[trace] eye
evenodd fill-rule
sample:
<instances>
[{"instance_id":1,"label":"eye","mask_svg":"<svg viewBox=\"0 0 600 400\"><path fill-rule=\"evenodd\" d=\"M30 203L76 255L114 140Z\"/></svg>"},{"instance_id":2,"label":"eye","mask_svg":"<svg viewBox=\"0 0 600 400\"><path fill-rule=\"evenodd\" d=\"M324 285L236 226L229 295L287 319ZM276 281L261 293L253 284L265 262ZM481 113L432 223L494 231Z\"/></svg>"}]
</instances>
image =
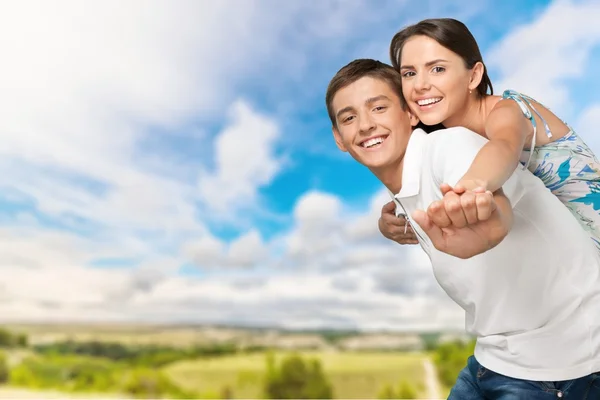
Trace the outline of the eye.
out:
<instances>
[{"instance_id":1,"label":"eye","mask_svg":"<svg viewBox=\"0 0 600 400\"><path fill-rule=\"evenodd\" d=\"M388 107L384 106L378 106L373 109L376 111L382 111L386 109Z\"/></svg>"},{"instance_id":2,"label":"eye","mask_svg":"<svg viewBox=\"0 0 600 400\"><path fill-rule=\"evenodd\" d=\"M414 76L416 73L413 71L407 71L402 74L403 79L404 78L406 78Z\"/></svg>"},{"instance_id":3,"label":"eye","mask_svg":"<svg viewBox=\"0 0 600 400\"><path fill-rule=\"evenodd\" d=\"M437 67L433 67L432 72L437 73L441 73L445 71L445 68L440 66L435 66Z\"/></svg>"},{"instance_id":4,"label":"eye","mask_svg":"<svg viewBox=\"0 0 600 400\"><path fill-rule=\"evenodd\" d=\"M349 122L355 117L353 116L347 116L349 117L344 118L342 122L345 123Z\"/></svg>"}]
</instances>

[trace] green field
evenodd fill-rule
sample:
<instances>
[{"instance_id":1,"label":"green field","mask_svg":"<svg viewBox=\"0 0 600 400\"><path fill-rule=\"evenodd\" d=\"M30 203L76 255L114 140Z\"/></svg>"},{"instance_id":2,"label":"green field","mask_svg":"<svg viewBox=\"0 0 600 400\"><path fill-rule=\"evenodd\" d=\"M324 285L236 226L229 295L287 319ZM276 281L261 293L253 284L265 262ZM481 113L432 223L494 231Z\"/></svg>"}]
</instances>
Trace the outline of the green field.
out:
<instances>
[{"instance_id":1,"label":"green field","mask_svg":"<svg viewBox=\"0 0 600 400\"><path fill-rule=\"evenodd\" d=\"M376 398L385 385L397 386L403 380L409 382L422 393L424 389L424 376L423 363L425 355L420 353L364 352L298 352L304 357L316 358L320 360L324 371L332 383L335 397L350 399ZM177 362L163 369L173 382L185 389L193 390L204 396L219 396L226 387L231 390L234 398L263 398L262 385L266 367L266 353L257 353L249 355L231 356L211 359ZM275 359L279 361L286 352L277 352Z\"/></svg>"}]
</instances>

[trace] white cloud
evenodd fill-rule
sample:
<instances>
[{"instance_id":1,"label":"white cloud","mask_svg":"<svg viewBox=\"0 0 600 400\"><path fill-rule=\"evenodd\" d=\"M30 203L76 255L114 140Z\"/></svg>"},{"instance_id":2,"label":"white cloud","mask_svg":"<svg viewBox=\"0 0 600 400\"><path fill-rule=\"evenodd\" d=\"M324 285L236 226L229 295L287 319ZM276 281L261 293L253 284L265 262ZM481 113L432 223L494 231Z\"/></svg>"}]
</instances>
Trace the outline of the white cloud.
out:
<instances>
[{"instance_id":1,"label":"white cloud","mask_svg":"<svg viewBox=\"0 0 600 400\"><path fill-rule=\"evenodd\" d=\"M260 266L260 263L267 257L268 253L264 243L259 232L255 230L252 230L241 236L230 244L228 255L231 264L238 266Z\"/></svg>"},{"instance_id":2,"label":"white cloud","mask_svg":"<svg viewBox=\"0 0 600 400\"><path fill-rule=\"evenodd\" d=\"M302 230L315 231L320 231L328 226L338 224L342 206L340 199L330 194L315 192L310 192L304 194L297 202L293 214L299 225Z\"/></svg>"},{"instance_id":3,"label":"white cloud","mask_svg":"<svg viewBox=\"0 0 600 400\"><path fill-rule=\"evenodd\" d=\"M332 37L345 34L343 23L319 25L322 20L332 22L336 11L350 10L347 5L331 3L325 7L311 7L298 3L218 1L214 2L177 1L173 2L132 1L125 4L115 1L88 4L64 0L58 2L28 1L0 4L0 46L3 50L3 68L0 77L0 105L4 113L0 123L1 187L9 189L34 202L40 211L63 218L68 214L111 228L166 230L170 234L180 229L202 231L204 227L196 223L194 207L198 195L195 176L205 159L182 165L160 146L148 147L147 143L172 131L205 131L204 126L196 127L199 118L213 123L223 117L222 111L233 101L237 84L268 68L277 68L269 58L274 54L280 63L306 56L283 44L278 34L298 18L311 20L310 32ZM229 129L216 146L217 164L216 177L208 176L202 192L210 206L225 208L243 197L245 202L252 202L257 187L268 182L280 168L279 161L273 156L271 147L278 134L276 123L252 112L245 103L237 102L231 109L235 115L237 134ZM187 138L197 146L210 146L210 137L191 134ZM210 183L232 185L214 192ZM358 1L351 9L362 7Z\"/></svg>"},{"instance_id":4,"label":"white cloud","mask_svg":"<svg viewBox=\"0 0 600 400\"><path fill-rule=\"evenodd\" d=\"M208 235L206 236L189 242L184 245L182 249L184 255L190 259L190 261L199 266L210 266L219 265L223 259L225 248L225 244L217 238Z\"/></svg>"},{"instance_id":5,"label":"white cloud","mask_svg":"<svg viewBox=\"0 0 600 400\"><path fill-rule=\"evenodd\" d=\"M594 47L600 44L600 26L597 22L600 18L600 4L596 1L566 1L558 0L549 5L539 18L512 31L484 56L489 65L500 72L500 80L492 83L499 95L504 89L514 89L534 97L552 109L561 109L563 114L571 112L573 93L569 91L567 76L570 80L584 76L586 63Z\"/></svg>"},{"instance_id":6,"label":"white cloud","mask_svg":"<svg viewBox=\"0 0 600 400\"><path fill-rule=\"evenodd\" d=\"M308 192L298 199L293 212L295 225L294 230L288 234L284 240L286 244L287 263L295 265L297 263L306 267L321 268L338 262L338 256L332 252L343 243L341 218L342 208L341 201L333 195L317 192Z\"/></svg>"},{"instance_id":7,"label":"white cloud","mask_svg":"<svg viewBox=\"0 0 600 400\"><path fill-rule=\"evenodd\" d=\"M577 123L575 124L575 128L578 133L588 133L584 138L586 143L599 158L600 156L600 138L594 134L600 126L600 103L596 104L592 104L582 112Z\"/></svg>"},{"instance_id":8,"label":"white cloud","mask_svg":"<svg viewBox=\"0 0 600 400\"><path fill-rule=\"evenodd\" d=\"M201 173L199 180L199 187L201 197L211 210L224 214L235 215L236 209L252 207L256 201L257 189L269 183L280 169L280 161L275 156L274 146L279 135L278 125L272 120L255 112L246 104L242 102L235 102L231 108L230 114L232 121L217 137L214 144L215 172L210 174L206 172Z\"/></svg>"},{"instance_id":9,"label":"white cloud","mask_svg":"<svg viewBox=\"0 0 600 400\"><path fill-rule=\"evenodd\" d=\"M183 240L208 234L196 210L198 201L211 207L201 218L216 217L215 209L227 211L224 216L235 219L230 207L251 207L257 196L257 190L268 183L280 170L282 159L273 150L280 131L274 119L256 113L243 101L234 102L238 84L265 73L279 81L303 77L305 72L306 47L315 46L315 35L328 39L345 38L357 14L365 18L367 6L364 2L309 4L298 2L200 2L183 0L172 2L131 1L126 4L112 0L90 4L65 0L50 4L39 0L0 4L0 47L3 51L0 99L3 117L0 121L0 190L19 197L39 211L73 228L121 237L122 241L138 242L140 231L149 232L166 247L177 247ZM215 169L206 168L207 160L198 158L181 163L181 148L166 149L159 145L171 137L184 136L188 143L203 150L212 147L211 129L229 108L235 125L225 128L214 146ZM198 181L199 169L205 172Z\"/></svg>"},{"instance_id":10,"label":"white cloud","mask_svg":"<svg viewBox=\"0 0 600 400\"><path fill-rule=\"evenodd\" d=\"M87 250L92 246L110 251L111 242L100 246L91 239L84 240L69 234L58 235L37 229L25 232L19 237L10 229L4 230L2 236L8 245L1 255L6 261L21 256L20 264L7 268L0 281L2 296L11 300L0 305L0 311L5 319L62 320L149 320L268 324L289 327L315 327L332 326L366 329L421 329L458 328L462 323L462 314L435 283L427 257L418 246L404 247L380 238L379 232L373 232L374 238L350 236L347 228L364 218L366 214L350 213L336 196L320 192L307 194L295 207L295 225L283 241L288 244L280 261L295 260L295 267L252 273L246 268L210 268L206 277L180 276L173 273L182 260L166 258L143 262L137 268L89 268L85 266L89 259ZM274 242L265 243L257 231L248 231L228 245L211 236L206 236L183 247L183 253L200 265L260 267L269 264ZM299 254L292 254L294 242L286 239L294 237L300 245L312 246L327 242L327 247L317 251L298 250ZM116 247L110 254L116 251L126 256L126 247ZM382 196L378 192L371 201L374 206ZM96 257L108 254L96 251ZM333 231L332 221L337 221ZM29 247L18 244L27 242Z\"/></svg>"},{"instance_id":11,"label":"white cloud","mask_svg":"<svg viewBox=\"0 0 600 400\"><path fill-rule=\"evenodd\" d=\"M201 268L245 267L246 268L258 266L260 267L262 262L266 261L269 255L269 248L264 242L260 234L257 230L253 229L239 236L234 240L228 244L212 236L208 235L196 240L192 240L183 245L182 250L184 256L193 263Z\"/></svg>"},{"instance_id":12,"label":"white cloud","mask_svg":"<svg viewBox=\"0 0 600 400\"><path fill-rule=\"evenodd\" d=\"M238 13L228 15L231 3L179 2L107 2L88 4L72 1L44 2L3 3L0 10L0 46L3 50L3 72L0 76L0 105L7 114L0 122L0 136L3 172L0 184L29 197L41 212L63 218L67 213L91 221L109 229L129 230L140 229L162 230L171 234L179 230L202 231L202 226L196 222L193 202L196 195L193 182L181 181L181 167L163 156L163 149L144 149L141 145L157 133L150 133L149 128L183 129L190 118L224 104L232 87L221 83L232 80L229 67L214 68L214 63L224 51L231 50L241 33L255 22L256 15L250 4L235 4ZM218 23L226 14L232 24L226 28ZM224 31L220 42L210 39L214 33ZM249 50L234 51L232 58L243 57ZM187 170L197 169L198 164L186 165ZM159 158L160 167L149 161Z\"/></svg>"},{"instance_id":13,"label":"white cloud","mask_svg":"<svg viewBox=\"0 0 600 400\"><path fill-rule=\"evenodd\" d=\"M375 237L380 237L380 233L377 222L381 214L381 208L388 202L392 200L386 188L384 188L375 194L372 198L369 205L369 212L358 218L346 227L348 236L356 240L367 239Z\"/></svg>"}]
</instances>

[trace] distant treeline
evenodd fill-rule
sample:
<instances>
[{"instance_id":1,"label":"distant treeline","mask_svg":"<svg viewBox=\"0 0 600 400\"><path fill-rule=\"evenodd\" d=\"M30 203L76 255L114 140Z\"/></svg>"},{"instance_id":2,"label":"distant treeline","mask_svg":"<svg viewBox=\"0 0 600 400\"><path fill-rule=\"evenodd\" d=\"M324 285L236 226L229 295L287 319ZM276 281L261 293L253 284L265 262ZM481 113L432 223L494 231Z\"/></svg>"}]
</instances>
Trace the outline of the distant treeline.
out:
<instances>
[{"instance_id":1,"label":"distant treeline","mask_svg":"<svg viewBox=\"0 0 600 400\"><path fill-rule=\"evenodd\" d=\"M9 369L7 380L10 384L36 390L50 389L71 392L124 393L137 398L199 398L198 394L183 390L172 382L160 369L145 367L131 367L108 360L84 356L59 356L55 355L39 356L25 358L21 363Z\"/></svg>"},{"instance_id":2,"label":"distant treeline","mask_svg":"<svg viewBox=\"0 0 600 400\"><path fill-rule=\"evenodd\" d=\"M43 355L79 355L103 358L136 366L144 366L159 367L179 360L203 357L230 355L239 352L239 347L233 344L215 344L202 346L176 347L153 345L128 345L114 342L92 341L77 341L67 340L58 342L33 346L34 350Z\"/></svg>"}]
</instances>

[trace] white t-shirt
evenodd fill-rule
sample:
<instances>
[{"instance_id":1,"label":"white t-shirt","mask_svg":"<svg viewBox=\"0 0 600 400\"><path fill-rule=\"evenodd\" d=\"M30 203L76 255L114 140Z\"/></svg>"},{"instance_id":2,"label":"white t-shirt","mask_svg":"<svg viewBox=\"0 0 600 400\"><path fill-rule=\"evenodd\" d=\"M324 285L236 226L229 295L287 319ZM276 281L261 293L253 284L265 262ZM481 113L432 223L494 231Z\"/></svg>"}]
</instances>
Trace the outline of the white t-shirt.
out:
<instances>
[{"instance_id":1,"label":"white t-shirt","mask_svg":"<svg viewBox=\"0 0 600 400\"><path fill-rule=\"evenodd\" d=\"M465 260L438 251L415 221L410 220L420 243L430 258L436 279L449 296L466 311L466 331L477 336L475 357L485 368L510 377L540 381L556 381L573 379L600 371L600 257L589 237L564 205L529 171L518 168L502 188L513 208L514 224L505 239L493 249ZM427 134L419 128L413 132L405 155L401 191L395 195L397 214L403 213L410 217L416 209L426 210L427 206L442 197L439 187L441 183L455 185L466 172L486 139L462 127L456 127Z\"/></svg>"}]
</instances>

